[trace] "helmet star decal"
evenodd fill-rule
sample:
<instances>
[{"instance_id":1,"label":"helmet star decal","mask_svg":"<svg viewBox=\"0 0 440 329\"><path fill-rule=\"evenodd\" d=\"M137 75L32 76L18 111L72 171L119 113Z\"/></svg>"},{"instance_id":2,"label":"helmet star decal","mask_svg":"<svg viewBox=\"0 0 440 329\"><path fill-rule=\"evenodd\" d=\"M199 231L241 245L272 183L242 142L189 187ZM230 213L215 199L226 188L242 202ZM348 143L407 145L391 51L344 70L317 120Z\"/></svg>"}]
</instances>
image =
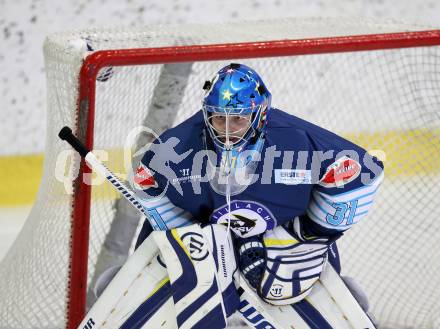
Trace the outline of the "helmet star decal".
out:
<instances>
[{"instance_id":1,"label":"helmet star decal","mask_svg":"<svg viewBox=\"0 0 440 329\"><path fill-rule=\"evenodd\" d=\"M258 80L256 83L255 89L253 90L258 91L259 91L260 86L260 82Z\"/></svg>"},{"instance_id":2,"label":"helmet star decal","mask_svg":"<svg viewBox=\"0 0 440 329\"><path fill-rule=\"evenodd\" d=\"M230 100L232 95L229 90L228 88L227 90L222 93L223 95L223 99L228 100Z\"/></svg>"},{"instance_id":3,"label":"helmet star decal","mask_svg":"<svg viewBox=\"0 0 440 329\"><path fill-rule=\"evenodd\" d=\"M237 108L238 104L239 105L244 103L242 101L238 99L238 95L237 94L234 94L230 97L229 101L226 105L227 107L230 106L234 108Z\"/></svg>"}]
</instances>

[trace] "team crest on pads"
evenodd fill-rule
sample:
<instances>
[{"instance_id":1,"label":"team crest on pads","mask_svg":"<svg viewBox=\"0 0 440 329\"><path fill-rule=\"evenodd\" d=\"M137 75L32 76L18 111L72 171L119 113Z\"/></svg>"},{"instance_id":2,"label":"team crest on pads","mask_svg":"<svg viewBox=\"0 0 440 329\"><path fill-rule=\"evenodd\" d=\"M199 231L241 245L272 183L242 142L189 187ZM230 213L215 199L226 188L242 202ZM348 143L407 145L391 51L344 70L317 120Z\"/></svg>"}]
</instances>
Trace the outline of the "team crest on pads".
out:
<instances>
[{"instance_id":1,"label":"team crest on pads","mask_svg":"<svg viewBox=\"0 0 440 329\"><path fill-rule=\"evenodd\" d=\"M253 201L239 200L232 200L230 206L230 212L228 215L228 204L224 205L213 212L210 218L211 222L228 226L228 220L229 218L231 228L239 237L246 237L256 235L272 229L276 226L276 219L268 208L259 203Z\"/></svg>"}]
</instances>

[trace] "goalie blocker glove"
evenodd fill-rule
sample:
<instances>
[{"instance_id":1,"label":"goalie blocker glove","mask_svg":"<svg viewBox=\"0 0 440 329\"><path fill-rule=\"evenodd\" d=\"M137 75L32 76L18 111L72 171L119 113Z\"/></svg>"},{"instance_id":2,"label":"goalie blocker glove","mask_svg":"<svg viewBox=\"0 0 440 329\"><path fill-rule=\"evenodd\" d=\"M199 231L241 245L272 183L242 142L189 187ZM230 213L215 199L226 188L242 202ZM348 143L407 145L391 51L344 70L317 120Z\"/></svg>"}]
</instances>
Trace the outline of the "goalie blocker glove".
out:
<instances>
[{"instance_id":1,"label":"goalie blocker glove","mask_svg":"<svg viewBox=\"0 0 440 329\"><path fill-rule=\"evenodd\" d=\"M343 234L326 237L309 236L305 232L300 218L296 217L286 225L276 227L273 231L268 231L263 235L238 240L238 255L240 269L248 283L254 288L262 299L273 305L286 305L298 302L309 294L314 284L319 278L325 266L329 249L333 242Z\"/></svg>"}]
</instances>

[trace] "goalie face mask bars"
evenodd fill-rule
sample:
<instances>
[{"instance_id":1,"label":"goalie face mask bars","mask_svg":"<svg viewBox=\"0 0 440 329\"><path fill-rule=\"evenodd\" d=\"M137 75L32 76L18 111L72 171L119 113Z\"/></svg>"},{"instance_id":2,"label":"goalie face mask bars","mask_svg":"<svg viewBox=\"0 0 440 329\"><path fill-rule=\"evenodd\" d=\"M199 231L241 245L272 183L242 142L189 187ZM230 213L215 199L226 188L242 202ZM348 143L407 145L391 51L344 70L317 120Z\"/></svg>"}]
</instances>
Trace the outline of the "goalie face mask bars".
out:
<instances>
[{"instance_id":1,"label":"goalie face mask bars","mask_svg":"<svg viewBox=\"0 0 440 329\"><path fill-rule=\"evenodd\" d=\"M242 150L245 145L253 138L259 135L265 127L267 111L270 109L271 95L265 86L263 81L255 71L245 65L239 64L230 64L219 71L211 81L206 81L203 87L205 91L205 96L203 100L202 108L207 129L216 147L221 150Z\"/></svg>"}]
</instances>

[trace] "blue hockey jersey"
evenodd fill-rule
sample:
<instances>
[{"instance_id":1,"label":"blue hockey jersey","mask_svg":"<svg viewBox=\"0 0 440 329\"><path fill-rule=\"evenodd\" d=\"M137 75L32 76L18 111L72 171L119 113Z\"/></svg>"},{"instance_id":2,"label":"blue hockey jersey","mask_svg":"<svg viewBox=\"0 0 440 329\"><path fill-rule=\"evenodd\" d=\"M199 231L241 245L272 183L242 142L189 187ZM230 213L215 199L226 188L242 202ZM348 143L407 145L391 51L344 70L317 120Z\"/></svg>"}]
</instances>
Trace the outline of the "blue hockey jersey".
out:
<instances>
[{"instance_id":1,"label":"blue hockey jersey","mask_svg":"<svg viewBox=\"0 0 440 329\"><path fill-rule=\"evenodd\" d=\"M364 149L329 131L273 107L268 113L265 134L235 159L237 172L226 180L220 168L221 161L205 130L205 124L201 110L179 125L163 133L145 154L134 178L135 186L150 196L163 196L154 200L149 211L154 210L156 216L161 216L168 223L174 222L176 227L180 225L182 217L200 222L227 223L228 218L235 233L243 238L258 234L282 224L297 216L306 216L314 232L329 234L346 230L363 218L371 207L374 195L383 177L383 164L376 158L369 155ZM225 192L227 183L233 186L229 206L226 201Z\"/></svg>"}]
</instances>

